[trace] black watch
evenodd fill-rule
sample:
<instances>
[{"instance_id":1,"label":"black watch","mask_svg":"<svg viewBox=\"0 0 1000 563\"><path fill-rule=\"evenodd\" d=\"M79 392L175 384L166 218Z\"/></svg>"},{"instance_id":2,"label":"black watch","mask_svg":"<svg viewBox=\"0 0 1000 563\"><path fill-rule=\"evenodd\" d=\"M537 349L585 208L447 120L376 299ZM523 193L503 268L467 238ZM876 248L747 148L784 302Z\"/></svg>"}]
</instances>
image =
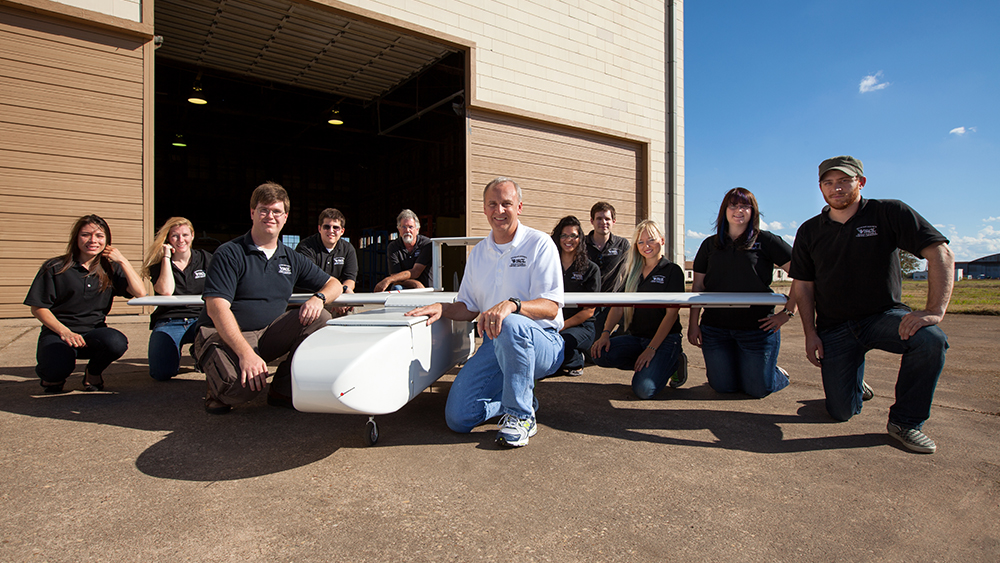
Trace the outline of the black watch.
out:
<instances>
[{"instance_id":1,"label":"black watch","mask_svg":"<svg viewBox=\"0 0 1000 563\"><path fill-rule=\"evenodd\" d=\"M320 292L317 292L313 294L313 296L319 298L325 305L326 301L326 298L324 294Z\"/></svg>"},{"instance_id":2,"label":"black watch","mask_svg":"<svg viewBox=\"0 0 1000 563\"><path fill-rule=\"evenodd\" d=\"M520 314L521 310L521 300L515 297L512 297L508 299L508 300L516 305L516 309L513 314Z\"/></svg>"},{"instance_id":3,"label":"black watch","mask_svg":"<svg viewBox=\"0 0 1000 563\"><path fill-rule=\"evenodd\" d=\"M794 316L796 314L786 308L783 308L779 313L779 314L783 313L787 315L790 319L795 317Z\"/></svg>"}]
</instances>

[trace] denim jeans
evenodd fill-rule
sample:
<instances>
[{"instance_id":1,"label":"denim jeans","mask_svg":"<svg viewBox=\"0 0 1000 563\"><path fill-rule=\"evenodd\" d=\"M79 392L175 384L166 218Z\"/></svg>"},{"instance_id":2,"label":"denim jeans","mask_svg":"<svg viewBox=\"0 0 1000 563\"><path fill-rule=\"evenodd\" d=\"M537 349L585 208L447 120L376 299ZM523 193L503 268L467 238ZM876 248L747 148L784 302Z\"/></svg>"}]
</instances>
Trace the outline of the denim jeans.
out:
<instances>
[{"instance_id":1,"label":"denim jeans","mask_svg":"<svg viewBox=\"0 0 1000 563\"><path fill-rule=\"evenodd\" d=\"M498 414L510 414L522 419L534 416L535 410L533 390L535 381L555 372L563 362L563 339L555 329L545 329L524 315L512 314L505 318L499 335L494 340L484 336L482 344L471 359L461 368L452 385L446 403L446 422L453 431L465 433Z\"/></svg>"},{"instance_id":2,"label":"denim jeans","mask_svg":"<svg viewBox=\"0 0 1000 563\"><path fill-rule=\"evenodd\" d=\"M162 319L156 322L150 335L148 348L149 368L149 373L152 378L161 381L166 381L177 375L179 369L181 354L181 347L185 344L193 343L196 332L195 327L197 318L172 318L170 319Z\"/></svg>"},{"instance_id":3,"label":"denim jeans","mask_svg":"<svg viewBox=\"0 0 1000 563\"><path fill-rule=\"evenodd\" d=\"M634 373L631 384L633 392L641 399L650 399L662 391L677 368L678 361L681 351L681 334L669 334L658 348L653 358L647 366ZM598 366L633 371L637 359L649 345L651 339L626 334L610 338L610 349L602 352L600 356L593 359Z\"/></svg>"},{"instance_id":4,"label":"denim jeans","mask_svg":"<svg viewBox=\"0 0 1000 563\"><path fill-rule=\"evenodd\" d=\"M931 404L938 379L943 369L948 342L945 333L936 325L923 327L907 340L902 340L898 333L899 324L908 311L903 309L893 309L856 321L849 321L818 333L823 345L822 376L828 413L836 420L845 421L862 411L862 382L864 378L865 353L873 348L902 355L895 389L896 399L889 412L889 421L904 428L920 428L929 417Z\"/></svg>"},{"instance_id":5,"label":"denim jeans","mask_svg":"<svg viewBox=\"0 0 1000 563\"><path fill-rule=\"evenodd\" d=\"M100 327L81 334L87 346L75 348L67 344L55 333L46 328L42 329L37 345L36 358L37 364L35 370L40 379L48 383L63 382L74 370L77 359L90 359L86 369L91 375L101 375L110 364L121 357L127 351L128 341L125 335L116 329L108 327Z\"/></svg>"},{"instance_id":6,"label":"denim jeans","mask_svg":"<svg viewBox=\"0 0 1000 563\"><path fill-rule=\"evenodd\" d=\"M585 360L583 352L589 350L595 339L595 331L593 322L584 322L583 324L561 330L560 334L565 342L564 351L564 361L561 368L566 370L583 369Z\"/></svg>"},{"instance_id":7,"label":"denim jeans","mask_svg":"<svg viewBox=\"0 0 1000 563\"><path fill-rule=\"evenodd\" d=\"M702 350L705 362L708 382L715 391L721 393L730 393L742 391L755 398L761 398L785 388L789 382L788 378L776 368L780 345L780 331L724 329L701 324L702 340Z\"/></svg>"}]
</instances>

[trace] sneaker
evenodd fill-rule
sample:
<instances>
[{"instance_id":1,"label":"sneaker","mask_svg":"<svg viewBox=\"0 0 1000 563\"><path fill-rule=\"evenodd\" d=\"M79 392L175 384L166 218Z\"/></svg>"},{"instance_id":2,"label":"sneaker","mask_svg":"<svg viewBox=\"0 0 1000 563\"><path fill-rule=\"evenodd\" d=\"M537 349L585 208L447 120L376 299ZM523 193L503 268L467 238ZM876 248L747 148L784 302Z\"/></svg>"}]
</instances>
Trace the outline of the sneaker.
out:
<instances>
[{"instance_id":1,"label":"sneaker","mask_svg":"<svg viewBox=\"0 0 1000 563\"><path fill-rule=\"evenodd\" d=\"M874 391L863 379L862 383L862 387L863 391L862 396L862 401L867 401L871 400L874 396Z\"/></svg>"},{"instance_id":2,"label":"sneaker","mask_svg":"<svg viewBox=\"0 0 1000 563\"><path fill-rule=\"evenodd\" d=\"M687 381L688 375L688 359L685 353L681 352L678 361L678 368L671 377L668 382L668 385L672 388L679 388Z\"/></svg>"},{"instance_id":3,"label":"sneaker","mask_svg":"<svg viewBox=\"0 0 1000 563\"><path fill-rule=\"evenodd\" d=\"M568 376L575 377L582 376L583 374L583 370L581 369L572 369L574 370L570 370L565 374Z\"/></svg>"},{"instance_id":4,"label":"sneaker","mask_svg":"<svg viewBox=\"0 0 1000 563\"><path fill-rule=\"evenodd\" d=\"M520 419L515 416L505 413L498 424L499 429L496 438L496 443L510 447L519 447L527 445L530 437L537 433L537 427L534 417L524 419Z\"/></svg>"},{"instance_id":5,"label":"sneaker","mask_svg":"<svg viewBox=\"0 0 1000 563\"><path fill-rule=\"evenodd\" d=\"M936 451L936 444L927 436L918 429L914 428L903 428L893 423L889 422L886 427L889 435L898 440L907 448L913 451L931 454Z\"/></svg>"},{"instance_id":6,"label":"sneaker","mask_svg":"<svg viewBox=\"0 0 1000 563\"><path fill-rule=\"evenodd\" d=\"M789 373L783 368L780 366L776 366L776 368L780 373L786 377L786 379L790 379Z\"/></svg>"}]
</instances>

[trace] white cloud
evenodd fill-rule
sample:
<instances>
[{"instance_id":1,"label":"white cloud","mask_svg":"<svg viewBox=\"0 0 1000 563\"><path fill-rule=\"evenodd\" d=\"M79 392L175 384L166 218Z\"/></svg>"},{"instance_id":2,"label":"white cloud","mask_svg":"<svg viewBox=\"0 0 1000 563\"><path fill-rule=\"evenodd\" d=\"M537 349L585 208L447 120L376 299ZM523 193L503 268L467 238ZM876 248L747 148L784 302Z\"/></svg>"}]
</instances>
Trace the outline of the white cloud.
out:
<instances>
[{"instance_id":1,"label":"white cloud","mask_svg":"<svg viewBox=\"0 0 1000 563\"><path fill-rule=\"evenodd\" d=\"M788 244L792 246L794 245L795 235L791 235L787 234L786 235L782 235L782 237Z\"/></svg>"},{"instance_id":2,"label":"white cloud","mask_svg":"<svg viewBox=\"0 0 1000 563\"><path fill-rule=\"evenodd\" d=\"M861 81L859 85L859 92L864 93L884 89L891 84L887 82L878 82L882 75L882 71L879 71L874 74L865 76Z\"/></svg>"},{"instance_id":3,"label":"white cloud","mask_svg":"<svg viewBox=\"0 0 1000 563\"><path fill-rule=\"evenodd\" d=\"M990 226L986 226L974 236L960 236L952 227L948 236L950 240L950 246L954 252L957 261L970 261L991 254L1000 253L1000 231Z\"/></svg>"},{"instance_id":4,"label":"white cloud","mask_svg":"<svg viewBox=\"0 0 1000 563\"><path fill-rule=\"evenodd\" d=\"M1000 217L990 217L982 220L985 223L1000 221Z\"/></svg>"},{"instance_id":5,"label":"white cloud","mask_svg":"<svg viewBox=\"0 0 1000 563\"><path fill-rule=\"evenodd\" d=\"M685 236L695 239L700 242L706 238L713 235L715 233L700 233L692 230L688 230Z\"/></svg>"},{"instance_id":6,"label":"white cloud","mask_svg":"<svg viewBox=\"0 0 1000 563\"><path fill-rule=\"evenodd\" d=\"M977 128L975 127L958 127L949 131L949 134L953 134L959 136L972 132L976 132Z\"/></svg>"}]
</instances>

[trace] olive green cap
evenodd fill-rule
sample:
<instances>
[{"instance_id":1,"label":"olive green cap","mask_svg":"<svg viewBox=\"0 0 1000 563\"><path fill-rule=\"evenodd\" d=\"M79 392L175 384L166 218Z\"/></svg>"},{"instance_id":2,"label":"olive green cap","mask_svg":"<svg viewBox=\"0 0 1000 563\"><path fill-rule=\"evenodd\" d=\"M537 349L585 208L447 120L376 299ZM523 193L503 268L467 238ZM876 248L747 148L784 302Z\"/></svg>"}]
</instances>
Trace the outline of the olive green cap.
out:
<instances>
[{"instance_id":1,"label":"olive green cap","mask_svg":"<svg viewBox=\"0 0 1000 563\"><path fill-rule=\"evenodd\" d=\"M863 165L861 161L851 156L837 156L823 161L819 166L819 177L822 178L825 173L831 170L839 170L851 176L864 176Z\"/></svg>"}]
</instances>

